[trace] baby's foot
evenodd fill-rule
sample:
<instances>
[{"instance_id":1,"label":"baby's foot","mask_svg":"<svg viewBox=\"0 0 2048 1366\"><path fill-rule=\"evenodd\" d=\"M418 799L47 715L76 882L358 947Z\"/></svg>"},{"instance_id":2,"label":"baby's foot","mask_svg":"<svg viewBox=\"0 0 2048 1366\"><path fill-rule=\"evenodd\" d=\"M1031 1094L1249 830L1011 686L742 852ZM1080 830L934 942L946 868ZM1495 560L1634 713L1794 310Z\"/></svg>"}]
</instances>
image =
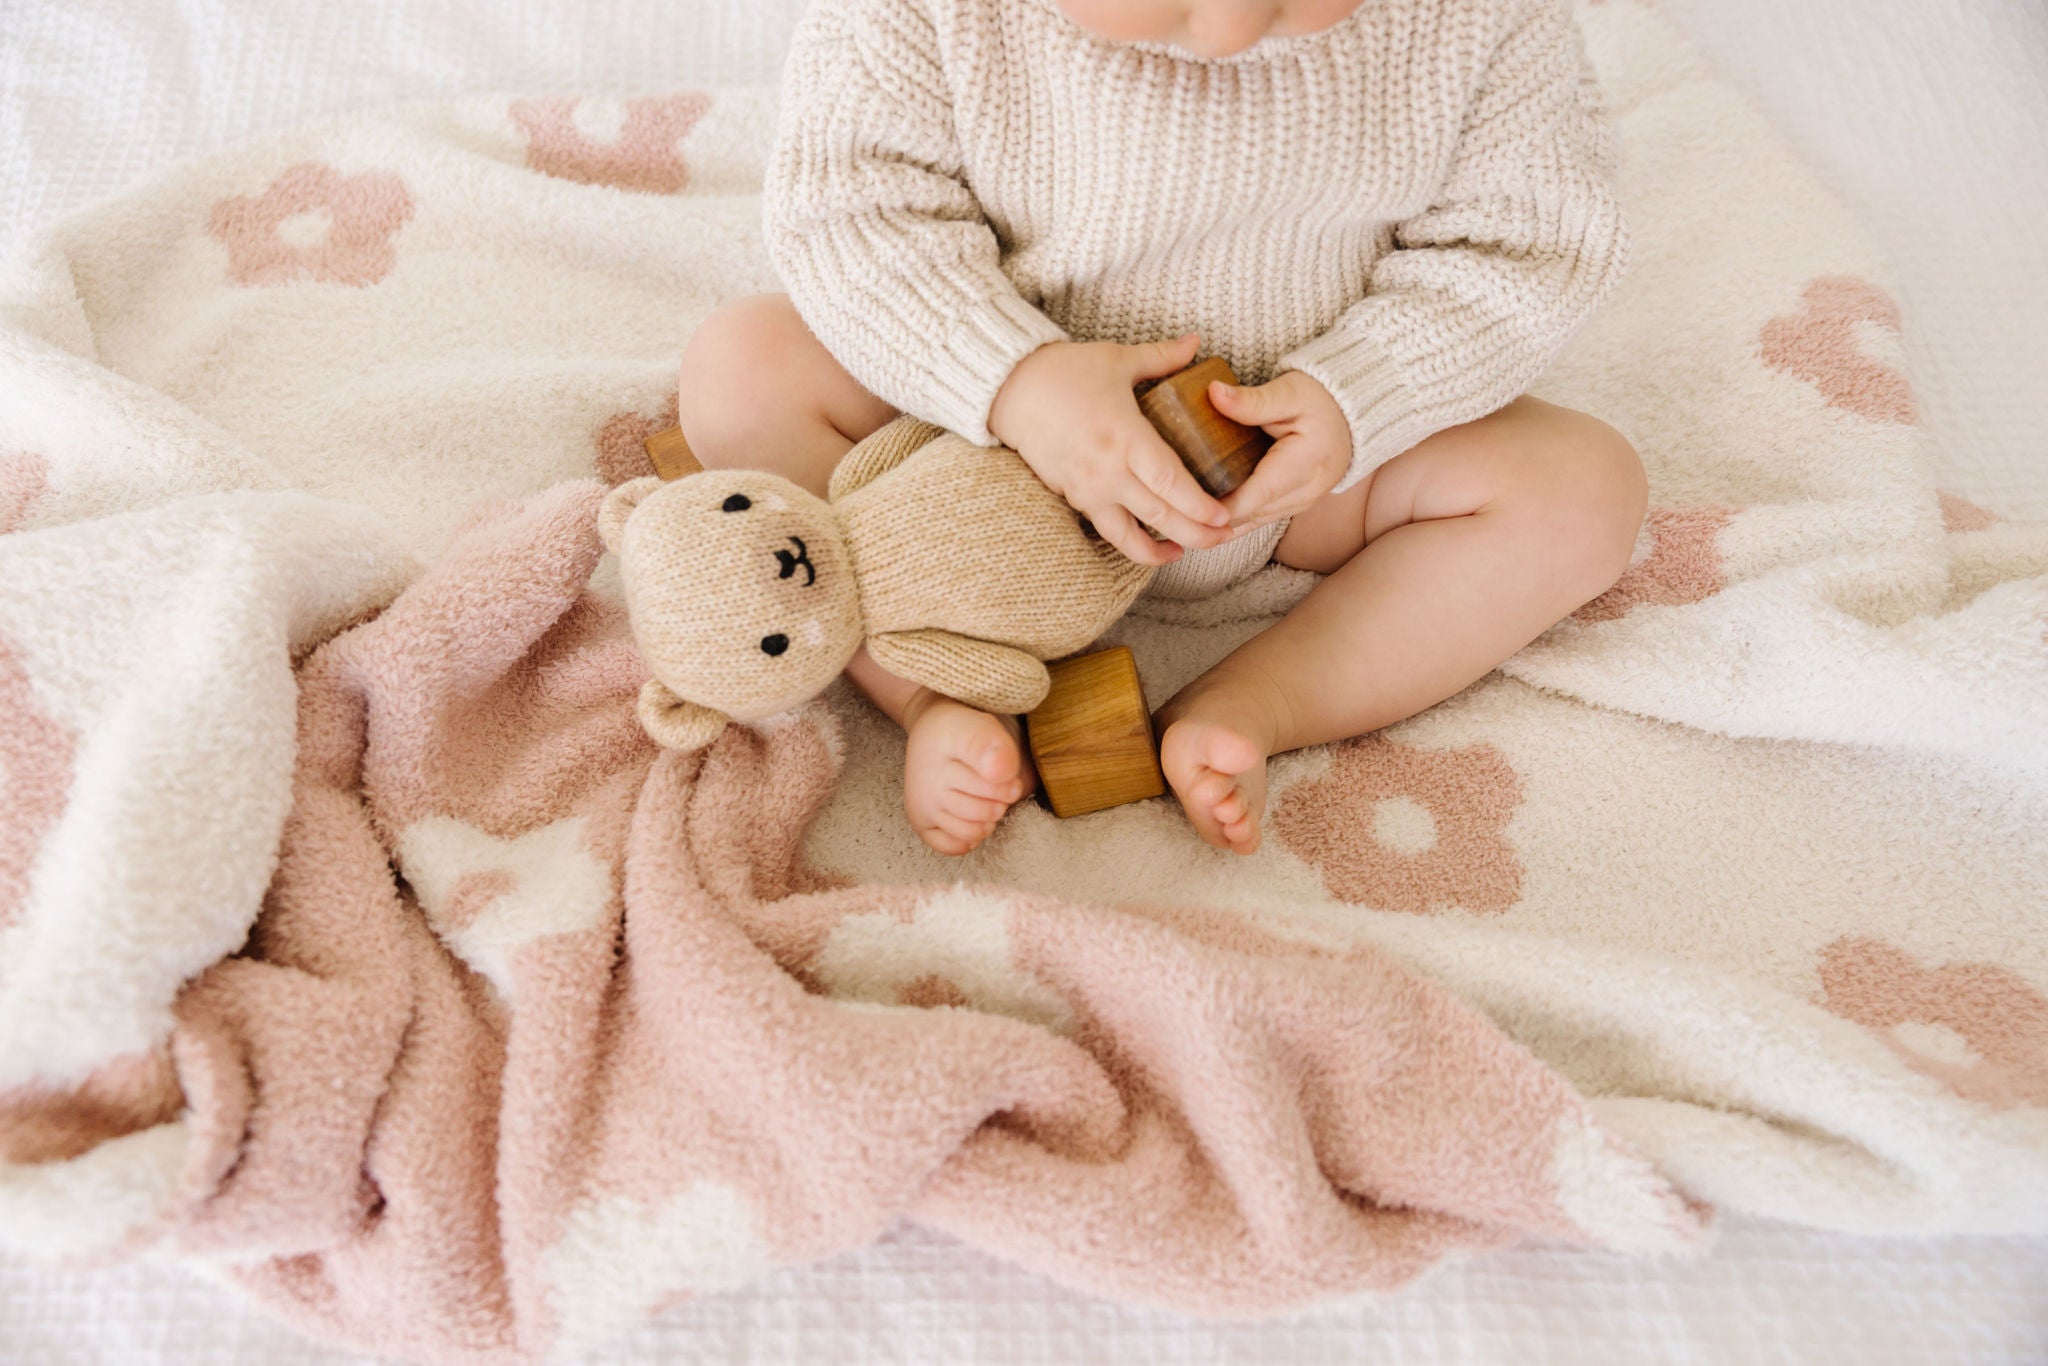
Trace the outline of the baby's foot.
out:
<instances>
[{"instance_id":1,"label":"baby's foot","mask_svg":"<svg viewBox=\"0 0 2048 1366\"><path fill-rule=\"evenodd\" d=\"M1022 749L1020 728L1015 718L996 716L942 695L924 693L906 709L905 809L914 830L934 851L954 857L978 848L1010 806L1031 790L1036 780Z\"/></svg>"},{"instance_id":2,"label":"baby's foot","mask_svg":"<svg viewBox=\"0 0 2048 1366\"><path fill-rule=\"evenodd\" d=\"M1225 683L1209 688L1192 687L1161 710L1161 767L1197 833L1211 846L1249 855L1259 847L1267 787L1266 761L1269 753L1263 714L1254 702Z\"/></svg>"}]
</instances>

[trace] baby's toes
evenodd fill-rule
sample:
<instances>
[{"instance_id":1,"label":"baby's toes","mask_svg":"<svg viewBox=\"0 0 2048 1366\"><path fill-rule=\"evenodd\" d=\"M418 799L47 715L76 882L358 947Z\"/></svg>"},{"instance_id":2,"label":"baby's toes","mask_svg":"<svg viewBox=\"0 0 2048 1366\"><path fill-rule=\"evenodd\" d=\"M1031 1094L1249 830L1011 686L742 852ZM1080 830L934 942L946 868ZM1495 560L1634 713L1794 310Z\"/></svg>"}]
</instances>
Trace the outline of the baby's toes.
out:
<instances>
[{"instance_id":1,"label":"baby's toes","mask_svg":"<svg viewBox=\"0 0 2048 1366\"><path fill-rule=\"evenodd\" d=\"M979 811L983 805L993 805L997 816L1015 805L1030 793L1030 784L1017 776L992 781L962 764L953 768L950 789L962 799L955 805L962 811Z\"/></svg>"},{"instance_id":2,"label":"baby's toes","mask_svg":"<svg viewBox=\"0 0 2048 1366\"><path fill-rule=\"evenodd\" d=\"M991 827L1007 810L1011 802L955 787L944 794L940 803L941 810L959 819Z\"/></svg>"},{"instance_id":3,"label":"baby's toes","mask_svg":"<svg viewBox=\"0 0 2048 1366\"><path fill-rule=\"evenodd\" d=\"M1241 776L1232 801L1240 810L1223 821L1225 835L1234 851L1240 854L1249 854L1257 851L1262 839L1262 818L1266 792L1264 768L1260 767Z\"/></svg>"},{"instance_id":4,"label":"baby's toes","mask_svg":"<svg viewBox=\"0 0 2048 1366\"><path fill-rule=\"evenodd\" d=\"M935 852L948 857L957 857L972 851L978 842L946 829L943 823L914 827L921 840Z\"/></svg>"},{"instance_id":5,"label":"baby's toes","mask_svg":"<svg viewBox=\"0 0 2048 1366\"><path fill-rule=\"evenodd\" d=\"M1217 838L1209 841L1219 847L1227 847L1237 854L1251 853L1258 845L1258 821L1242 794L1234 793L1225 802L1212 810L1211 817Z\"/></svg>"},{"instance_id":6,"label":"baby's toes","mask_svg":"<svg viewBox=\"0 0 2048 1366\"><path fill-rule=\"evenodd\" d=\"M1205 842L1219 847L1226 842L1216 812L1217 804L1229 794L1232 786L1227 776L1208 772L1193 779L1184 790L1183 809L1196 832Z\"/></svg>"},{"instance_id":7,"label":"baby's toes","mask_svg":"<svg viewBox=\"0 0 2048 1366\"><path fill-rule=\"evenodd\" d=\"M1264 783L1263 755L1251 741L1230 726L1184 716L1168 725L1161 741L1161 764L1197 834L1210 846L1247 854L1258 846L1259 811L1263 803Z\"/></svg>"},{"instance_id":8,"label":"baby's toes","mask_svg":"<svg viewBox=\"0 0 2048 1366\"><path fill-rule=\"evenodd\" d=\"M975 787L986 795L1002 795L1015 791L1021 784L1025 767L1019 742L1000 723L991 719L996 732L985 740L967 759L967 765L977 780Z\"/></svg>"},{"instance_id":9,"label":"baby's toes","mask_svg":"<svg viewBox=\"0 0 2048 1366\"><path fill-rule=\"evenodd\" d=\"M937 830L962 846L957 852L968 852L982 844L994 828L994 819L978 819L961 815L953 811L942 808L934 817L934 825Z\"/></svg>"},{"instance_id":10,"label":"baby's toes","mask_svg":"<svg viewBox=\"0 0 2048 1366\"><path fill-rule=\"evenodd\" d=\"M989 778L977 761L955 761L947 773L948 790L979 800L1005 802L1007 794L1014 785L1014 777Z\"/></svg>"},{"instance_id":11,"label":"baby's toes","mask_svg":"<svg viewBox=\"0 0 2048 1366\"><path fill-rule=\"evenodd\" d=\"M1247 811L1244 815L1221 821L1220 831L1234 852L1244 854L1255 852L1260 842L1260 831L1257 823Z\"/></svg>"},{"instance_id":12,"label":"baby's toes","mask_svg":"<svg viewBox=\"0 0 2048 1366\"><path fill-rule=\"evenodd\" d=\"M911 725L905 759L905 805L919 834L933 849L951 855L967 852L983 843L1007 809L1030 789L1029 770L1012 723L942 697L927 707Z\"/></svg>"},{"instance_id":13,"label":"baby's toes","mask_svg":"<svg viewBox=\"0 0 2048 1366\"><path fill-rule=\"evenodd\" d=\"M1229 775L1209 770L1203 771L1187 787L1188 802L1203 809L1213 817L1222 803L1227 800L1234 790L1235 784Z\"/></svg>"}]
</instances>

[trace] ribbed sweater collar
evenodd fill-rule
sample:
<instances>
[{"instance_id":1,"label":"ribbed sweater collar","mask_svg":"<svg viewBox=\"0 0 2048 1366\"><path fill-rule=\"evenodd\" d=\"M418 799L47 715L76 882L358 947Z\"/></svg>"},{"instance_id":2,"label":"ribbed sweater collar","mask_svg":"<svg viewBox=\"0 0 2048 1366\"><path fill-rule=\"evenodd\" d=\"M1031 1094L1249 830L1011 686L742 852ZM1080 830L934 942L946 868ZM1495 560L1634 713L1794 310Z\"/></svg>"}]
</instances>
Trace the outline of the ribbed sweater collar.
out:
<instances>
[{"instance_id":1,"label":"ribbed sweater collar","mask_svg":"<svg viewBox=\"0 0 2048 1366\"><path fill-rule=\"evenodd\" d=\"M1103 38L1078 25L1063 12L1055 0L975 0L989 4L1021 3L1045 12L1070 33L1098 46L1105 53L1127 51L1147 54L1194 66L1250 66L1280 58L1297 58L1311 54L1360 24L1362 16L1372 7L1370 1L1331 27L1308 35L1268 36L1244 51L1224 57L1206 59L1164 42L1144 41L1121 42Z\"/></svg>"}]
</instances>

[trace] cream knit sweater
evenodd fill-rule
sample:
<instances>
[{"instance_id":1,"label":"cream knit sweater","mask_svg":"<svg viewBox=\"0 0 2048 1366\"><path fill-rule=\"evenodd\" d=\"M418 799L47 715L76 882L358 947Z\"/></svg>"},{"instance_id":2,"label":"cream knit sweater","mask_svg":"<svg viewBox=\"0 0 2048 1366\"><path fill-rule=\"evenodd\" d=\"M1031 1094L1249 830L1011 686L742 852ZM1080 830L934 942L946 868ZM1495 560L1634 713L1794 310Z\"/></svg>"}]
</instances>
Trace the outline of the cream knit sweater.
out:
<instances>
[{"instance_id":1,"label":"cream knit sweater","mask_svg":"<svg viewBox=\"0 0 2048 1366\"><path fill-rule=\"evenodd\" d=\"M1268 39L1232 58L1199 61L1161 44L1111 44L1069 21L1050 0L818 0L794 40L766 201L767 240L796 307L823 344L874 394L985 445L991 401L1015 364L1038 345L1066 337L1140 343L1194 330L1250 384L1294 368L1324 384L1349 417L1355 455L1339 489L1436 431L1492 412L1521 393L1611 290L1626 267L1627 231L1608 184L1613 150L1595 86L1562 0L1373 0L1322 34Z\"/></svg>"}]
</instances>

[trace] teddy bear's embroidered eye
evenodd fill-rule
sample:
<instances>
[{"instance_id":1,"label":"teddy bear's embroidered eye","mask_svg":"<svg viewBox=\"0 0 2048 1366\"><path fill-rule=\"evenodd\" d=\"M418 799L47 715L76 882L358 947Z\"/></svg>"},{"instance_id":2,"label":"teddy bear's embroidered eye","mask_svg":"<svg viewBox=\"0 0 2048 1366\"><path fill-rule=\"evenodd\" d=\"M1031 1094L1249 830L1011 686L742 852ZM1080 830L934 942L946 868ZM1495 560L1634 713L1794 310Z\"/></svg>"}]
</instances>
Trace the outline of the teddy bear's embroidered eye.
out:
<instances>
[{"instance_id":1,"label":"teddy bear's embroidered eye","mask_svg":"<svg viewBox=\"0 0 2048 1366\"><path fill-rule=\"evenodd\" d=\"M789 645L789 639L786 634L777 633L766 636L762 639L759 645L763 652L772 657L779 656L785 652Z\"/></svg>"},{"instance_id":2,"label":"teddy bear's embroidered eye","mask_svg":"<svg viewBox=\"0 0 2048 1366\"><path fill-rule=\"evenodd\" d=\"M729 512L741 512L749 509L752 505L749 497L742 493L733 493L722 503L722 511Z\"/></svg>"}]
</instances>

